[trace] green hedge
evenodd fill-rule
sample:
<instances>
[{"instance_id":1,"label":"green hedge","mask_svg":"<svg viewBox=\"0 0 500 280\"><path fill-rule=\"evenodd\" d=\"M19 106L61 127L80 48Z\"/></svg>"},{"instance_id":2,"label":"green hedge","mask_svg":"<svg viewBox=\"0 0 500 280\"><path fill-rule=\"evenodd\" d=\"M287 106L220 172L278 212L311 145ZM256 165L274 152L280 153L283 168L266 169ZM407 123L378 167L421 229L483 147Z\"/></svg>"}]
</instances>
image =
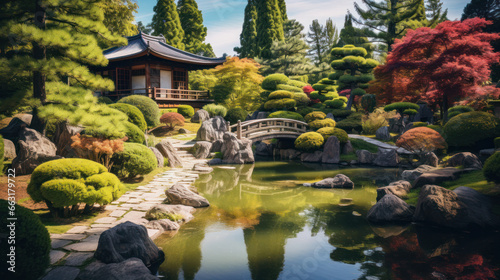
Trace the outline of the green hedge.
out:
<instances>
[{"instance_id":1,"label":"green hedge","mask_svg":"<svg viewBox=\"0 0 500 280\"><path fill-rule=\"evenodd\" d=\"M51 243L50 236L47 230L40 220L38 216L28 209L19 205L15 204L15 218L18 218L15 222L15 245L7 243L7 236L11 235L10 230L7 226L8 222L7 219L12 218L7 210L11 206L7 200L0 200L0 219L4 221L0 231L0 250L4 255L2 264L0 265L2 272L0 275L5 275L2 279L24 280L27 279L38 279L44 274L50 263L50 259L49 255L51 248ZM11 253L10 246L15 246L15 274L7 270L10 266L7 262L10 257L6 256Z\"/></svg>"},{"instance_id":2,"label":"green hedge","mask_svg":"<svg viewBox=\"0 0 500 280\"><path fill-rule=\"evenodd\" d=\"M326 114L322 112L318 111L315 111L310 113L305 116L305 121L309 123L310 122L317 120L322 120L326 118Z\"/></svg>"},{"instance_id":3,"label":"green hedge","mask_svg":"<svg viewBox=\"0 0 500 280\"><path fill-rule=\"evenodd\" d=\"M304 93L294 93L293 99L296 101L297 106L307 106L309 104L310 100L308 96Z\"/></svg>"},{"instance_id":4,"label":"green hedge","mask_svg":"<svg viewBox=\"0 0 500 280\"><path fill-rule=\"evenodd\" d=\"M341 109L346 107L346 104L342 99L338 98L333 100L328 100L324 102L325 106L328 108L337 109Z\"/></svg>"},{"instance_id":5,"label":"green hedge","mask_svg":"<svg viewBox=\"0 0 500 280\"><path fill-rule=\"evenodd\" d=\"M155 155L149 148L144 145L133 143L124 143L124 151L114 154L112 159L114 164L112 169L113 173L117 174L122 177L127 177L132 178L138 175L144 175L149 173L154 170L157 166L157 160Z\"/></svg>"},{"instance_id":6,"label":"green hedge","mask_svg":"<svg viewBox=\"0 0 500 280\"><path fill-rule=\"evenodd\" d=\"M314 109L309 107L303 107L297 110L297 111L300 115L304 117L308 114L314 111Z\"/></svg>"},{"instance_id":7,"label":"green hedge","mask_svg":"<svg viewBox=\"0 0 500 280\"><path fill-rule=\"evenodd\" d=\"M286 75L282 74L272 74L268 76L263 80L261 87L266 90L273 91L277 89L277 85L282 84L286 84L289 82L289 78Z\"/></svg>"},{"instance_id":8,"label":"green hedge","mask_svg":"<svg viewBox=\"0 0 500 280\"><path fill-rule=\"evenodd\" d=\"M30 182L27 189L28 193L35 202L48 201L56 208L61 208L71 206L81 202L88 204L98 203L102 205L108 204L112 201L116 199L122 194L123 186L115 175L108 172L104 166L96 162L90 160L77 158L61 159L46 162L40 165L33 171ZM130 145L133 143L125 143L125 145ZM98 182L95 178L99 178Z\"/></svg>"},{"instance_id":9,"label":"green hedge","mask_svg":"<svg viewBox=\"0 0 500 280\"><path fill-rule=\"evenodd\" d=\"M341 143L347 143L348 139L349 140L347 132L341 129L332 127L325 127L318 130L317 129L317 133L321 134L324 138L325 143L329 137L332 136L336 136L340 142Z\"/></svg>"},{"instance_id":10,"label":"green hedge","mask_svg":"<svg viewBox=\"0 0 500 280\"><path fill-rule=\"evenodd\" d=\"M393 103L385 106L384 109L385 111L389 112L395 110L399 111L403 111L407 109L410 109L419 110L420 107L417 104L409 102L396 102L398 103Z\"/></svg>"},{"instance_id":11,"label":"green hedge","mask_svg":"<svg viewBox=\"0 0 500 280\"><path fill-rule=\"evenodd\" d=\"M0 175L4 174L3 173L4 165L4 140L1 134L0 136Z\"/></svg>"},{"instance_id":12,"label":"green hedge","mask_svg":"<svg viewBox=\"0 0 500 280\"><path fill-rule=\"evenodd\" d=\"M272 109L279 110L288 110L292 109L296 106L296 102L294 99L288 98L284 98L282 99L272 99L268 101L264 104L264 108L267 110L274 110Z\"/></svg>"},{"instance_id":13,"label":"green hedge","mask_svg":"<svg viewBox=\"0 0 500 280\"><path fill-rule=\"evenodd\" d=\"M207 111L209 114L211 118L218 116L225 117L227 113L227 108L222 105L210 104L206 104L208 105L203 106L203 110Z\"/></svg>"},{"instance_id":14,"label":"green hedge","mask_svg":"<svg viewBox=\"0 0 500 280\"><path fill-rule=\"evenodd\" d=\"M291 86L302 89L303 87L307 85L308 84L302 81L290 79L287 84L290 86Z\"/></svg>"},{"instance_id":15,"label":"green hedge","mask_svg":"<svg viewBox=\"0 0 500 280\"><path fill-rule=\"evenodd\" d=\"M308 123L310 128L313 130L317 130L324 127L335 127L336 123L334 120L327 118L325 119L319 120L315 120L311 122Z\"/></svg>"},{"instance_id":16,"label":"green hedge","mask_svg":"<svg viewBox=\"0 0 500 280\"><path fill-rule=\"evenodd\" d=\"M362 114L360 113L353 113L345 119L341 121L337 122L337 123L336 127L344 130L349 133L355 131L359 132L362 131L362 122L361 117L362 119Z\"/></svg>"},{"instance_id":17,"label":"green hedge","mask_svg":"<svg viewBox=\"0 0 500 280\"><path fill-rule=\"evenodd\" d=\"M483 169L483 173L485 177L489 182L493 182L496 184L500 184L500 152L495 152L494 154L487 159L484 165Z\"/></svg>"},{"instance_id":18,"label":"green hedge","mask_svg":"<svg viewBox=\"0 0 500 280\"><path fill-rule=\"evenodd\" d=\"M182 115L186 118L190 118L194 115L195 111L193 107L189 105L179 105L177 109L177 113L178 113Z\"/></svg>"},{"instance_id":19,"label":"green hedge","mask_svg":"<svg viewBox=\"0 0 500 280\"><path fill-rule=\"evenodd\" d=\"M129 122L130 122L136 125L140 130L145 131L147 128L147 124L143 114L142 113L137 107L129 104L123 103L117 103L109 105L109 107L116 109L126 114L128 117Z\"/></svg>"},{"instance_id":20,"label":"green hedge","mask_svg":"<svg viewBox=\"0 0 500 280\"><path fill-rule=\"evenodd\" d=\"M496 129L499 124L499 120L493 115L489 113L477 111L462 113L450 119L444 127L444 132L446 136L446 140L450 146L464 147L469 146L473 146L478 142L482 140L491 139L492 142L495 137Z\"/></svg>"},{"instance_id":21,"label":"green hedge","mask_svg":"<svg viewBox=\"0 0 500 280\"><path fill-rule=\"evenodd\" d=\"M144 144L145 142L145 135L143 131L138 127L134 124L129 122L124 122L125 127L126 129L125 133L127 138L128 138L127 142L131 142L135 143Z\"/></svg>"},{"instance_id":22,"label":"green hedge","mask_svg":"<svg viewBox=\"0 0 500 280\"><path fill-rule=\"evenodd\" d=\"M294 94L292 92L283 90L278 90L271 93L270 94L268 98L271 99L280 99L289 98L293 98Z\"/></svg>"},{"instance_id":23,"label":"green hedge","mask_svg":"<svg viewBox=\"0 0 500 280\"><path fill-rule=\"evenodd\" d=\"M305 121L303 117L299 113L287 111L277 111L272 113L267 117L270 118L283 118L296 120L301 121Z\"/></svg>"},{"instance_id":24,"label":"green hedge","mask_svg":"<svg viewBox=\"0 0 500 280\"><path fill-rule=\"evenodd\" d=\"M301 87L297 87L289 85L282 84L278 84L280 85L277 85L277 90L283 90L292 92L303 93L303 91Z\"/></svg>"},{"instance_id":25,"label":"green hedge","mask_svg":"<svg viewBox=\"0 0 500 280\"><path fill-rule=\"evenodd\" d=\"M117 103L124 103L136 106L142 113L144 117L148 127L155 127L159 125L160 111L158 106L155 101L154 101L148 97L139 95L133 95L122 98Z\"/></svg>"},{"instance_id":26,"label":"green hedge","mask_svg":"<svg viewBox=\"0 0 500 280\"><path fill-rule=\"evenodd\" d=\"M110 98L103 96L99 97L98 98L98 103L105 104L113 104L113 102Z\"/></svg>"},{"instance_id":27,"label":"green hedge","mask_svg":"<svg viewBox=\"0 0 500 280\"><path fill-rule=\"evenodd\" d=\"M320 149L324 142L324 139L322 135L318 133L314 132L308 132L301 135L295 140L294 144L297 149L305 151L312 151Z\"/></svg>"},{"instance_id":28,"label":"green hedge","mask_svg":"<svg viewBox=\"0 0 500 280\"><path fill-rule=\"evenodd\" d=\"M245 121L248 115L248 112L241 108L233 108L228 110L226 116L225 115L225 120L231 122L229 123L234 124L238 122L239 121Z\"/></svg>"},{"instance_id":29,"label":"green hedge","mask_svg":"<svg viewBox=\"0 0 500 280\"><path fill-rule=\"evenodd\" d=\"M468 106L459 105L448 109L448 119L449 119L462 113L471 112L475 110L472 107Z\"/></svg>"}]
</instances>

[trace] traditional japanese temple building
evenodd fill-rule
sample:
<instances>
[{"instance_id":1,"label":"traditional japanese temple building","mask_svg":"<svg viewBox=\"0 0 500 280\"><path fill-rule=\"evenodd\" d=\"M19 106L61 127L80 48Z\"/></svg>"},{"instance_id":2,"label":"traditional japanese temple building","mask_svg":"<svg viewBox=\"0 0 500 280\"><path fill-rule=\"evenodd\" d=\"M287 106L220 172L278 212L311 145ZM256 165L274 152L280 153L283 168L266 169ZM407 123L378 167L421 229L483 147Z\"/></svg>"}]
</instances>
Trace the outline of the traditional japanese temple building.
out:
<instances>
[{"instance_id":1,"label":"traditional japanese temple building","mask_svg":"<svg viewBox=\"0 0 500 280\"><path fill-rule=\"evenodd\" d=\"M114 81L116 90L112 92L97 92L102 96L116 100L129 95L146 95L156 101L160 107L172 107L182 104L190 105L196 108L200 108L204 105L213 102L208 91L189 90L188 85L189 78L188 71L212 68L225 62L225 58L208 58L183 51L166 44L164 36L153 36L139 32L138 35L127 37L129 43L125 46L112 48L104 51L104 55L109 61L108 66L96 69L95 72Z\"/></svg>"}]
</instances>

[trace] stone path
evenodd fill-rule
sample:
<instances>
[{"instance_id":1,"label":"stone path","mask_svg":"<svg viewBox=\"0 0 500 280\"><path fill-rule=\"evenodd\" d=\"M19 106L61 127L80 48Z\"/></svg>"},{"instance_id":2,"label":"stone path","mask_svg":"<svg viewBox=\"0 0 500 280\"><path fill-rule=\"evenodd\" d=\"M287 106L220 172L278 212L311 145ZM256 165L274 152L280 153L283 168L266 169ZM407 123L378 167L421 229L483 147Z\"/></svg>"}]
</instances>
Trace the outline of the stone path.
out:
<instances>
[{"instance_id":1,"label":"stone path","mask_svg":"<svg viewBox=\"0 0 500 280\"><path fill-rule=\"evenodd\" d=\"M158 175L150 182L124 194L117 200L106 206L106 210L111 210L107 217L100 218L95 221L89 226L75 226L63 234L51 234L52 249L50 253L50 262L52 266L46 276L41 280L57 280L61 279L72 280L76 278L82 267L92 261L94 252L97 248L99 237L102 232L119 224L128 221L143 225L149 222L144 218L146 211L155 205L163 202L166 197L165 192L166 189L177 183L188 186L191 186L198 177L201 171L193 171L194 164L206 164L208 160L202 159L197 159L185 150L179 150L191 144L185 141L173 139L169 139L176 148L178 153L182 160L183 168L173 168L163 173ZM148 229L148 235L153 239L161 234L160 230Z\"/></svg>"},{"instance_id":2,"label":"stone path","mask_svg":"<svg viewBox=\"0 0 500 280\"><path fill-rule=\"evenodd\" d=\"M353 138L363 140L378 147L385 149L391 149L396 150L398 154L412 154L412 153L403 148L400 148L396 146L374 139L360 135L356 134L348 134L349 138Z\"/></svg>"}]
</instances>

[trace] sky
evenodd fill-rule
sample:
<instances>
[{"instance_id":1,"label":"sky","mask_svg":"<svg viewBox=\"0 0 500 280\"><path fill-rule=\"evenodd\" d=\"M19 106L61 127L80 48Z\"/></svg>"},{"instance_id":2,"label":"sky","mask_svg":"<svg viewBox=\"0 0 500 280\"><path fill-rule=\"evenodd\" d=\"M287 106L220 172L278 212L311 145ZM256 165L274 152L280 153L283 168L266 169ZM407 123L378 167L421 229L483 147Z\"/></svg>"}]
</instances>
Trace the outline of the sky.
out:
<instances>
[{"instance_id":1,"label":"sky","mask_svg":"<svg viewBox=\"0 0 500 280\"><path fill-rule=\"evenodd\" d=\"M239 46L239 38L243 24L244 12L247 0L197 0L198 6L202 12L204 20L204 24L208 29L206 41L211 44L217 56L221 56L225 53L229 55L234 55L233 47ZM334 22L339 29L343 28L344 18L348 10L354 13L354 0L286 0L288 18L297 20L305 26L304 32L309 31L309 26L314 19L318 19L321 24L324 24L328 18L332 18ZM137 0L139 7L136 17L136 21L141 21L145 24L150 23L154 13L153 9L156 4L157 0ZM470 0L442 0L443 8L448 9L448 18L451 20L460 19L463 9ZM355 0L362 6L361 0Z\"/></svg>"}]
</instances>

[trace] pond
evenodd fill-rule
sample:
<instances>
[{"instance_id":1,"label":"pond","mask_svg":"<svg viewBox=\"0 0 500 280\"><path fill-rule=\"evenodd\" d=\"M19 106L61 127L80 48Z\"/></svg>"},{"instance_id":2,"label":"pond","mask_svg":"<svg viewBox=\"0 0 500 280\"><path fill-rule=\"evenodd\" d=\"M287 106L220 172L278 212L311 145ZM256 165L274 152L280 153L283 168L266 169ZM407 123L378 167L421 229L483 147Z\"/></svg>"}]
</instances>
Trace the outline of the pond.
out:
<instances>
[{"instance_id":1,"label":"pond","mask_svg":"<svg viewBox=\"0 0 500 280\"><path fill-rule=\"evenodd\" d=\"M444 232L434 228L413 225L407 226L375 227L370 225L365 218L367 212L376 201L376 189L398 179L398 169L362 168L344 168L332 166L310 165L292 162L259 162L252 165L235 166L233 170L216 168L213 173L201 176L195 184L199 192L211 202L210 208L196 210L194 220L182 226L176 234L165 234L154 241L167 255L159 273L167 279L250 279L254 280L343 279L495 279L499 276L500 244L498 233L478 235L467 233ZM353 190L303 188L302 183L317 181L327 177L332 177L340 173L349 176L356 185Z\"/></svg>"}]
</instances>

